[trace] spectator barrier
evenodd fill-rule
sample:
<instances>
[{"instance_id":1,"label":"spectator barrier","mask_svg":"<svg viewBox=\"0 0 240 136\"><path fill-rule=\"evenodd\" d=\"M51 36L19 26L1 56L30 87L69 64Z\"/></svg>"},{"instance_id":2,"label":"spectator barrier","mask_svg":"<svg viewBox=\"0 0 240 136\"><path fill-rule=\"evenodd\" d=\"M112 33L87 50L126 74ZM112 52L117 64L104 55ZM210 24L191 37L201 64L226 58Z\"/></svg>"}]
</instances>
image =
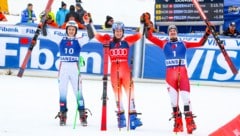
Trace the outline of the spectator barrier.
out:
<instances>
[{"instance_id":1,"label":"spectator barrier","mask_svg":"<svg viewBox=\"0 0 240 136\"><path fill-rule=\"evenodd\" d=\"M218 47L211 35L204 46L200 48L189 49L187 52L187 66L189 70L188 73L191 80L213 81L236 82L240 81L240 71L238 75L233 75ZM36 28L31 26L0 25L0 68L3 69L9 68L18 69L20 66L24 58ZM39 36L36 46L33 50L31 58L27 67L27 69L32 69L56 71L59 64L59 59L58 42L65 34L65 30L61 29L48 28L48 37ZM145 50L144 67L141 72L143 73L143 78L157 79L161 79L165 78L165 66L163 51L158 47L146 40L145 43ZM81 72L87 74L102 75L103 55L102 45L94 39L82 48L81 56L85 59L86 65L81 68ZM227 37L221 37L229 54L229 55L239 71L240 65L240 39L235 39ZM196 41L201 38L202 34L179 34L180 40ZM78 36L86 36L87 32L78 30ZM155 34L161 39L167 38L167 35ZM134 31L125 31L126 35L134 33ZM107 33L112 34L111 32L101 31L101 33Z\"/></svg>"}]
</instances>

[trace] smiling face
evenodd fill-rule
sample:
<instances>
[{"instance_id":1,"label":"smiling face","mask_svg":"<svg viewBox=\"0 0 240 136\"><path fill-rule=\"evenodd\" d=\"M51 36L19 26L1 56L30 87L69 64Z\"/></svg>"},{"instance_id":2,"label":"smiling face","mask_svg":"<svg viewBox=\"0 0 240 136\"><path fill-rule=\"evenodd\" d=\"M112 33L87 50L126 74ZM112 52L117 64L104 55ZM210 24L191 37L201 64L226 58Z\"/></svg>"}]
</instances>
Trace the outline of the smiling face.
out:
<instances>
[{"instance_id":1,"label":"smiling face","mask_svg":"<svg viewBox=\"0 0 240 136\"><path fill-rule=\"evenodd\" d=\"M123 36L123 30L121 29L117 29L114 31L114 35L117 39L121 39Z\"/></svg>"},{"instance_id":2,"label":"smiling face","mask_svg":"<svg viewBox=\"0 0 240 136\"><path fill-rule=\"evenodd\" d=\"M170 39L176 39L177 37L177 30L175 29L170 29L169 31L169 35Z\"/></svg>"},{"instance_id":3,"label":"smiling face","mask_svg":"<svg viewBox=\"0 0 240 136\"><path fill-rule=\"evenodd\" d=\"M69 26L67 29L67 35L70 37L74 37L76 34L76 28L73 26Z\"/></svg>"}]
</instances>

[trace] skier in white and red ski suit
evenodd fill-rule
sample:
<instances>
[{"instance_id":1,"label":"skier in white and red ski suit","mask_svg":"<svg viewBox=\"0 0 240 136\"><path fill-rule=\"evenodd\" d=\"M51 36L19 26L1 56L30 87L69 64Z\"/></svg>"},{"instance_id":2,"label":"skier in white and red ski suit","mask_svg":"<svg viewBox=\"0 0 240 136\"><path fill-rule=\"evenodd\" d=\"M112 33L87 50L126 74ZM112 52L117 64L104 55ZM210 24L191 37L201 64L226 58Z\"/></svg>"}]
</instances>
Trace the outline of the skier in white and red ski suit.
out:
<instances>
[{"instance_id":1,"label":"skier in white and red ski suit","mask_svg":"<svg viewBox=\"0 0 240 136\"><path fill-rule=\"evenodd\" d=\"M181 96L184 106L184 112L186 123L186 125L188 133L192 133L192 131L196 129L196 126L193 119L194 117L192 113L192 111L190 99L190 87L189 80L187 72L186 63L186 50L189 48L199 47L203 46L207 39L210 33L209 29L207 28L205 33L201 39L197 42L192 42L182 41L177 38L177 27L174 25L169 25L168 30L169 40L161 40L156 37L152 34L151 30L150 28L146 34L147 39L149 40L157 46L164 50L163 51L165 56L166 73L166 77L167 89L170 97L171 103L171 105L173 109L173 117L175 121L173 132L183 132L182 114L179 108L178 102L179 100L179 96Z\"/></svg>"}]
</instances>

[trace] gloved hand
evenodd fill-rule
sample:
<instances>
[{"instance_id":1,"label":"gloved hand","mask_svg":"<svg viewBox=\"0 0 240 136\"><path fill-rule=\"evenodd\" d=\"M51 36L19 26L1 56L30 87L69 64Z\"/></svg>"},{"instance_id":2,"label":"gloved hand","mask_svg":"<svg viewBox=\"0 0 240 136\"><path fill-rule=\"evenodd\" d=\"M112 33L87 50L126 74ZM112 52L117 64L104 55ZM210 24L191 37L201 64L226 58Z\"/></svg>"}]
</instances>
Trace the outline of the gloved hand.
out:
<instances>
[{"instance_id":1,"label":"gloved hand","mask_svg":"<svg viewBox=\"0 0 240 136\"><path fill-rule=\"evenodd\" d=\"M214 25L213 24L209 22L209 26L207 26L205 31L206 35L209 35L216 30Z\"/></svg>"},{"instance_id":2,"label":"gloved hand","mask_svg":"<svg viewBox=\"0 0 240 136\"><path fill-rule=\"evenodd\" d=\"M145 26L149 27L150 25L150 21L151 23L150 18L150 14L147 12L143 13L140 17L140 22L144 24Z\"/></svg>"},{"instance_id":3,"label":"gloved hand","mask_svg":"<svg viewBox=\"0 0 240 136\"><path fill-rule=\"evenodd\" d=\"M143 13L140 17L140 23L145 23L145 13Z\"/></svg>"},{"instance_id":4,"label":"gloved hand","mask_svg":"<svg viewBox=\"0 0 240 136\"><path fill-rule=\"evenodd\" d=\"M93 22L92 19L91 13L87 13L89 18L89 23L92 23Z\"/></svg>"},{"instance_id":5,"label":"gloved hand","mask_svg":"<svg viewBox=\"0 0 240 136\"><path fill-rule=\"evenodd\" d=\"M89 22L90 24L90 20L88 14L89 13L85 13L83 16L83 18L84 22L88 24Z\"/></svg>"},{"instance_id":6,"label":"gloved hand","mask_svg":"<svg viewBox=\"0 0 240 136\"><path fill-rule=\"evenodd\" d=\"M211 33L211 31L209 27L206 27L205 33L208 35L212 34Z\"/></svg>"},{"instance_id":7,"label":"gloved hand","mask_svg":"<svg viewBox=\"0 0 240 136\"><path fill-rule=\"evenodd\" d=\"M213 31L214 33L216 29L215 27L210 21L209 23L209 27L206 28L205 32L210 35Z\"/></svg>"},{"instance_id":8,"label":"gloved hand","mask_svg":"<svg viewBox=\"0 0 240 136\"><path fill-rule=\"evenodd\" d=\"M145 12L145 19L150 20L151 20L151 16L149 12Z\"/></svg>"},{"instance_id":9,"label":"gloved hand","mask_svg":"<svg viewBox=\"0 0 240 136\"><path fill-rule=\"evenodd\" d=\"M83 17L84 22L87 23L92 23L92 20L91 13L85 13Z\"/></svg>"},{"instance_id":10,"label":"gloved hand","mask_svg":"<svg viewBox=\"0 0 240 136\"><path fill-rule=\"evenodd\" d=\"M206 27L204 37L206 40L208 37L212 32L213 31L214 33L215 29L214 27L210 22L209 26ZM212 29L212 30L211 31L211 29Z\"/></svg>"}]
</instances>

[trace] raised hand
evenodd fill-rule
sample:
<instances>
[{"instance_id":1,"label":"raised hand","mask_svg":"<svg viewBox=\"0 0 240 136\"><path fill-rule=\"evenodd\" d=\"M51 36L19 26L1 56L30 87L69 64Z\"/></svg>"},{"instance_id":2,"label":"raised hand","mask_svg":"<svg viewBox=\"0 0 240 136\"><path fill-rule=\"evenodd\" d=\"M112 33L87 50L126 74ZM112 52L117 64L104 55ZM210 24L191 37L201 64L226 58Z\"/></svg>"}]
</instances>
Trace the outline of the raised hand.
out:
<instances>
[{"instance_id":1,"label":"raised hand","mask_svg":"<svg viewBox=\"0 0 240 136\"><path fill-rule=\"evenodd\" d=\"M91 14L89 13L85 13L83 17L84 22L87 24L92 23L92 21Z\"/></svg>"}]
</instances>

